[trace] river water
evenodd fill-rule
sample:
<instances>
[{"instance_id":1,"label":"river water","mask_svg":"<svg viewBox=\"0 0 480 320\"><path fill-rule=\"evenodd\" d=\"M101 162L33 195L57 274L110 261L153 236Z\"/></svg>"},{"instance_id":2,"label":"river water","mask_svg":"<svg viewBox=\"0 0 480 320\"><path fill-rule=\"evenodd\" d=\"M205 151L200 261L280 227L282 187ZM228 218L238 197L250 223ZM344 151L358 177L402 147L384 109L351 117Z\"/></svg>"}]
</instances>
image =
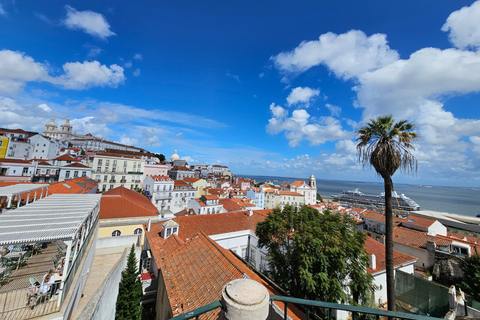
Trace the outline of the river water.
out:
<instances>
[{"instance_id":1,"label":"river water","mask_svg":"<svg viewBox=\"0 0 480 320\"><path fill-rule=\"evenodd\" d=\"M395 184L395 189L398 194L404 194L419 204L422 210L428 210L446 212L472 216L477 216L480 212L480 189L472 188L441 187L437 186L412 185L405 184ZM362 192L368 194L380 194L383 190L383 183L349 181L331 180L323 180L317 179L317 191L320 195L325 196L337 195L343 191L358 189ZM282 177L241 175L242 177L253 178L257 182L269 180L276 184L280 184L297 180L309 181L306 179Z\"/></svg>"}]
</instances>

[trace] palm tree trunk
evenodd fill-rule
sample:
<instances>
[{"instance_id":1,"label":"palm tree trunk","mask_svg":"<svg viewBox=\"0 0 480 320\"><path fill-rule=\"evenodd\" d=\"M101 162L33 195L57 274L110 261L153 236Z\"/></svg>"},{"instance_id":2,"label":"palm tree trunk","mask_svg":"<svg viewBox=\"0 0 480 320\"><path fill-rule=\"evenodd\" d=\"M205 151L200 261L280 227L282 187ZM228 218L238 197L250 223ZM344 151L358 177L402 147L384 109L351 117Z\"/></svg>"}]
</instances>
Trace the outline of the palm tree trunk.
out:
<instances>
[{"instance_id":1,"label":"palm tree trunk","mask_svg":"<svg viewBox=\"0 0 480 320\"><path fill-rule=\"evenodd\" d=\"M395 311L395 279L394 274L393 251L393 221L392 198L392 188L393 184L390 176L386 178L384 178L385 202L386 233L385 254L386 260L387 294L387 298L388 310Z\"/></svg>"}]
</instances>

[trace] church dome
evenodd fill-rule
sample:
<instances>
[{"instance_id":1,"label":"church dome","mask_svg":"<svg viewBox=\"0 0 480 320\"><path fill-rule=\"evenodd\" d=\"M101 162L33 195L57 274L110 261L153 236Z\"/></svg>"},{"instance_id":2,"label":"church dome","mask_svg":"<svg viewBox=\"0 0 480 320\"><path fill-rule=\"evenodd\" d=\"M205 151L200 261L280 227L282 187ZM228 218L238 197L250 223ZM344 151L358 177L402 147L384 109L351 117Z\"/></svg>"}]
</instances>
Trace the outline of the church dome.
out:
<instances>
[{"instance_id":1,"label":"church dome","mask_svg":"<svg viewBox=\"0 0 480 320\"><path fill-rule=\"evenodd\" d=\"M177 150L175 150L174 154L170 157L170 161L172 162L176 160L179 160L180 158L177 153Z\"/></svg>"},{"instance_id":2,"label":"church dome","mask_svg":"<svg viewBox=\"0 0 480 320\"><path fill-rule=\"evenodd\" d=\"M310 179L315 179L314 175L312 174L311 173Z\"/></svg>"}]
</instances>

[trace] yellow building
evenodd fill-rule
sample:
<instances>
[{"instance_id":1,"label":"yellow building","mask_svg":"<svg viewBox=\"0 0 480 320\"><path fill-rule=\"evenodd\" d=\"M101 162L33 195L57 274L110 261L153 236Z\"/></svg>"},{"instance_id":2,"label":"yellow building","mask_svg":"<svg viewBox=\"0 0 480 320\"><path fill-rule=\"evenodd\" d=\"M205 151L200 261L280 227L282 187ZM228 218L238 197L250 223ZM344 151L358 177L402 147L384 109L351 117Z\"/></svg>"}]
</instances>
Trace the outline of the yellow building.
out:
<instances>
[{"instance_id":1,"label":"yellow building","mask_svg":"<svg viewBox=\"0 0 480 320\"><path fill-rule=\"evenodd\" d=\"M157 208L152 204L150 200L143 195L122 187L118 187L107 192L103 193L101 203L99 217L100 221L100 225L98 233L98 240L101 242L108 242L109 247L124 246L134 244L138 246L143 246L144 240L143 229L143 225L150 221L155 223L160 221L160 216Z\"/></svg>"},{"instance_id":2,"label":"yellow building","mask_svg":"<svg viewBox=\"0 0 480 320\"><path fill-rule=\"evenodd\" d=\"M6 157L9 141L10 138L8 136L4 135L0 135L0 159L2 159Z\"/></svg>"},{"instance_id":3,"label":"yellow building","mask_svg":"<svg viewBox=\"0 0 480 320\"><path fill-rule=\"evenodd\" d=\"M192 186L197 191L196 198L200 198L203 195L205 195L204 189L206 188L206 180L202 179L192 178L184 178L183 180Z\"/></svg>"}]
</instances>

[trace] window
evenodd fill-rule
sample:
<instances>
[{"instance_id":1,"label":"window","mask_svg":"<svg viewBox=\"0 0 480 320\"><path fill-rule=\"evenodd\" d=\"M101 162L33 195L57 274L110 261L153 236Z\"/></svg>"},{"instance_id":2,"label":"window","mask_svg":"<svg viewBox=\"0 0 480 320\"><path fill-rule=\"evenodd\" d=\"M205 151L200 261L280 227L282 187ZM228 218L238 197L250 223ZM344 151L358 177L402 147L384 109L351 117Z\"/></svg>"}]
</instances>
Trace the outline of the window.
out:
<instances>
[{"instance_id":1,"label":"window","mask_svg":"<svg viewBox=\"0 0 480 320\"><path fill-rule=\"evenodd\" d=\"M117 160L114 160L113 162L113 166L116 166L117 164Z\"/></svg>"},{"instance_id":2,"label":"window","mask_svg":"<svg viewBox=\"0 0 480 320\"><path fill-rule=\"evenodd\" d=\"M121 235L121 231L120 230L116 230L112 232L112 237L122 236Z\"/></svg>"},{"instance_id":3,"label":"window","mask_svg":"<svg viewBox=\"0 0 480 320\"><path fill-rule=\"evenodd\" d=\"M100 175L96 175L96 176L95 180L99 182L100 180Z\"/></svg>"},{"instance_id":4,"label":"window","mask_svg":"<svg viewBox=\"0 0 480 320\"><path fill-rule=\"evenodd\" d=\"M113 185L110 185L109 188L109 190L113 189Z\"/></svg>"},{"instance_id":5,"label":"window","mask_svg":"<svg viewBox=\"0 0 480 320\"><path fill-rule=\"evenodd\" d=\"M106 185L103 185L102 190L102 191L106 191Z\"/></svg>"},{"instance_id":6,"label":"window","mask_svg":"<svg viewBox=\"0 0 480 320\"><path fill-rule=\"evenodd\" d=\"M140 228L138 228L134 230L134 234L137 235L141 235L142 233L142 229Z\"/></svg>"},{"instance_id":7,"label":"window","mask_svg":"<svg viewBox=\"0 0 480 320\"><path fill-rule=\"evenodd\" d=\"M247 249L246 247L242 247L241 250L241 256L244 260L246 257Z\"/></svg>"},{"instance_id":8,"label":"window","mask_svg":"<svg viewBox=\"0 0 480 320\"><path fill-rule=\"evenodd\" d=\"M171 228L167 228L166 232L167 232L166 236L169 237L171 234L172 229Z\"/></svg>"},{"instance_id":9,"label":"window","mask_svg":"<svg viewBox=\"0 0 480 320\"><path fill-rule=\"evenodd\" d=\"M67 180L70 176L70 171L66 171L65 174L65 178L67 178ZM48 175L48 172L47 173Z\"/></svg>"},{"instance_id":10,"label":"window","mask_svg":"<svg viewBox=\"0 0 480 320\"><path fill-rule=\"evenodd\" d=\"M250 260L249 262L254 265L256 264L256 249L252 247L250 251L250 255L249 260Z\"/></svg>"},{"instance_id":11,"label":"window","mask_svg":"<svg viewBox=\"0 0 480 320\"><path fill-rule=\"evenodd\" d=\"M78 176L78 171L74 171L74 178L77 178Z\"/></svg>"},{"instance_id":12,"label":"window","mask_svg":"<svg viewBox=\"0 0 480 320\"><path fill-rule=\"evenodd\" d=\"M108 177L109 176L105 175L103 181L106 182L107 182Z\"/></svg>"},{"instance_id":13,"label":"window","mask_svg":"<svg viewBox=\"0 0 480 320\"><path fill-rule=\"evenodd\" d=\"M176 233L177 231L177 227L174 227L173 229L173 233Z\"/></svg>"},{"instance_id":14,"label":"window","mask_svg":"<svg viewBox=\"0 0 480 320\"><path fill-rule=\"evenodd\" d=\"M127 167L127 161L124 161L124 165L122 166Z\"/></svg>"},{"instance_id":15,"label":"window","mask_svg":"<svg viewBox=\"0 0 480 320\"><path fill-rule=\"evenodd\" d=\"M109 166L109 160L106 160L106 166Z\"/></svg>"},{"instance_id":16,"label":"window","mask_svg":"<svg viewBox=\"0 0 480 320\"><path fill-rule=\"evenodd\" d=\"M82 177L86 177L86 171L83 171L82 173Z\"/></svg>"}]
</instances>

